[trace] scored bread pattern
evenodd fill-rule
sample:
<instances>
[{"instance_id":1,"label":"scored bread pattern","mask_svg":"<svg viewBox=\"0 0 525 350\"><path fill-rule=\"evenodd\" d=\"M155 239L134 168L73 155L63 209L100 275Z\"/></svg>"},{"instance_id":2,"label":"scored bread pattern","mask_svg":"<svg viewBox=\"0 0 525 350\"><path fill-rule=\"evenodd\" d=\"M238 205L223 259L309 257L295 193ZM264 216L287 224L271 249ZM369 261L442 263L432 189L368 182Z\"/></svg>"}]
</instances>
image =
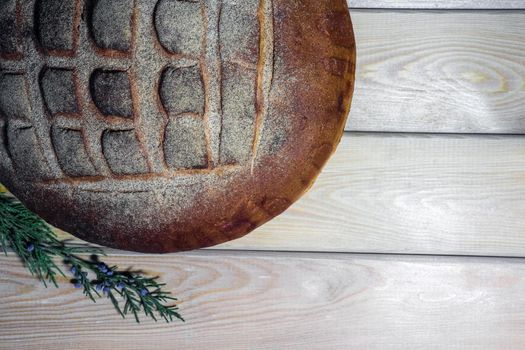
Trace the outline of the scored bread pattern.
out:
<instances>
[{"instance_id":1,"label":"scored bread pattern","mask_svg":"<svg viewBox=\"0 0 525 350\"><path fill-rule=\"evenodd\" d=\"M9 162L13 168L31 168L30 176L40 179L55 180L73 178L77 181L154 174L169 176L185 173L209 172L222 167L247 165L257 156L261 130L267 110L273 65L273 6L271 0L243 0L241 4L225 0L4 0L0 4L0 164Z\"/></svg>"}]
</instances>

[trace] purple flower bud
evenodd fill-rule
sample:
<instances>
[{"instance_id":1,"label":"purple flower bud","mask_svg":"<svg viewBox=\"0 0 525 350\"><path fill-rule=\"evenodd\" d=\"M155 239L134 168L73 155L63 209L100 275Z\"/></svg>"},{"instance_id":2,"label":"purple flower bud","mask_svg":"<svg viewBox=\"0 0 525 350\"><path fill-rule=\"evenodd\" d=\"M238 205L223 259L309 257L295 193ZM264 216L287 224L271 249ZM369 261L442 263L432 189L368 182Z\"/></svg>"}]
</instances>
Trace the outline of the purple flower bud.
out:
<instances>
[{"instance_id":1,"label":"purple flower bud","mask_svg":"<svg viewBox=\"0 0 525 350\"><path fill-rule=\"evenodd\" d=\"M72 266L70 270L73 274L77 275L78 271L76 267L74 266L73 267Z\"/></svg>"},{"instance_id":2,"label":"purple flower bud","mask_svg":"<svg viewBox=\"0 0 525 350\"><path fill-rule=\"evenodd\" d=\"M110 292L110 288L108 287L104 287L103 290L104 294L106 294L106 295Z\"/></svg>"},{"instance_id":3,"label":"purple flower bud","mask_svg":"<svg viewBox=\"0 0 525 350\"><path fill-rule=\"evenodd\" d=\"M82 283L79 281L78 281L74 283L74 287L78 289L83 287Z\"/></svg>"},{"instance_id":4,"label":"purple flower bud","mask_svg":"<svg viewBox=\"0 0 525 350\"><path fill-rule=\"evenodd\" d=\"M35 248L34 244L30 243L27 247L27 251L30 253L34 251L35 249Z\"/></svg>"},{"instance_id":5,"label":"purple flower bud","mask_svg":"<svg viewBox=\"0 0 525 350\"><path fill-rule=\"evenodd\" d=\"M104 280L104 285L109 287L110 286L112 285L111 281L107 280L105 282Z\"/></svg>"},{"instance_id":6,"label":"purple flower bud","mask_svg":"<svg viewBox=\"0 0 525 350\"><path fill-rule=\"evenodd\" d=\"M108 276L113 276L114 272L113 270L107 270L109 271L105 274Z\"/></svg>"},{"instance_id":7,"label":"purple flower bud","mask_svg":"<svg viewBox=\"0 0 525 350\"><path fill-rule=\"evenodd\" d=\"M102 263L98 265L98 268L101 272L106 273L108 270L107 265L103 263Z\"/></svg>"},{"instance_id":8,"label":"purple flower bud","mask_svg":"<svg viewBox=\"0 0 525 350\"><path fill-rule=\"evenodd\" d=\"M144 297L148 295L149 293L149 292L146 288L142 288L144 289L141 289L140 294L143 298Z\"/></svg>"},{"instance_id":9,"label":"purple flower bud","mask_svg":"<svg viewBox=\"0 0 525 350\"><path fill-rule=\"evenodd\" d=\"M125 284L123 282L119 282L117 285L117 288L121 289L121 290L125 288Z\"/></svg>"},{"instance_id":10,"label":"purple flower bud","mask_svg":"<svg viewBox=\"0 0 525 350\"><path fill-rule=\"evenodd\" d=\"M97 284L95 288L96 288L97 291L101 291L103 289L104 285L102 284Z\"/></svg>"}]
</instances>

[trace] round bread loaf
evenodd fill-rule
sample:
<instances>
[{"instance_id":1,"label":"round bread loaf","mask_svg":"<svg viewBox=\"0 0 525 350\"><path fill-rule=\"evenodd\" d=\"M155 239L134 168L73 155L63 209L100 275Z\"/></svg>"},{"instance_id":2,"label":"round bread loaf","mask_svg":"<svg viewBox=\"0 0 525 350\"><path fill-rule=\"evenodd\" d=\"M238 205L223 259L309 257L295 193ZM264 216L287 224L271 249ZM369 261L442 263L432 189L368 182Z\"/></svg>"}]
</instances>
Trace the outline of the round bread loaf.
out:
<instances>
[{"instance_id":1,"label":"round bread loaf","mask_svg":"<svg viewBox=\"0 0 525 350\"><path fill-rule=\"evenodd\" d=\"M159 253L188 250L210 246L241 237L284 211L309 188L340 141L349 109L353 88L355 64L355 44L346 0L1 0L0 5L0 181L27 206L50 223L84 240L120 249Z\"/></svg>"}]
</instances>

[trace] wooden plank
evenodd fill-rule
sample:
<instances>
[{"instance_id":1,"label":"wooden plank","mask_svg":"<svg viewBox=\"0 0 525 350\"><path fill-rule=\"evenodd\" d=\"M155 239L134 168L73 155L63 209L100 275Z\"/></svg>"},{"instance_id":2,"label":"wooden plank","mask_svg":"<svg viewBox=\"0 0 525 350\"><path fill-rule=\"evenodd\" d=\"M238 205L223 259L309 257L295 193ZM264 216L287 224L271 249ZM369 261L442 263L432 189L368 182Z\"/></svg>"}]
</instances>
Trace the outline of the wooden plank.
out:
<instances>
[{"instance_id":1,"label":"wooden plank","mask_svg":"<svg viewBox=\"0 0 525 350\"><path fill-rule=\"evenodd\" d=\"M472 133L525 133L525 11L402 11L352 10L352 15L356 36L358 55L354 102L347 127L348 130L363 131Z\"/></svg>"},{"instance_id":2,"label":"wooden plank","mask_svg":"<svg viewBox=\"0 0 525 350\"><path fill-rule=\"evenodd\" d=\"M386 9L489 9L493 10L510 9L525 9L525 2L521 0L348 0L348 4L350 8L363 8Z\"/></svg>"},{"instance_id":3,"label":"wooden plank","mask_svg":"<svg viewBox=\"0 0 525 350\"><path fill-rule=\"evenodd\" d=\"M441 136L419 135L365 135L346 135L337 152L311 191L285 214L253 234L225 246L237 249L251 249L401 253L515 256L525 256L525 137L477 136L473 137L446 135Z\"/></svg>"},{"instance_id":4,"label":"wooden plank","mask_svg":"<svg viewBox=\"0 0 525 350\"><path fill-rule=\"evenodd\" d=\"M357 134L345 134L337 151L309 193L282 215L244 238L215 247L220 249L361 252L511 256L525 256L525 137L515 136L412 135L404 134Z\"/></svg>"},{"instance_id":5,"label":"wooden plank","mask_svg":"<svg viewBox=\"0 0 525 350\"><path fill-rule=\"evenodd\" d=\"M107 300L93 304L72 287L63 284L60 289L46 289L28 275L14 258L0 258L0 349L32 350L37 349L113 349L118 350L175 349L440 349L522 349L525 345L525 297L525 261L521 259L502 259L356 256L340 254L253 254L240 252L224 254L208 252L165 256L140 256L108 258L111 263L141 267L153 274L159 274L181 301L179 305L188 323L168 325L146 321L138 326L131 320L121 320Z\"/></svg>"}]
</instances>

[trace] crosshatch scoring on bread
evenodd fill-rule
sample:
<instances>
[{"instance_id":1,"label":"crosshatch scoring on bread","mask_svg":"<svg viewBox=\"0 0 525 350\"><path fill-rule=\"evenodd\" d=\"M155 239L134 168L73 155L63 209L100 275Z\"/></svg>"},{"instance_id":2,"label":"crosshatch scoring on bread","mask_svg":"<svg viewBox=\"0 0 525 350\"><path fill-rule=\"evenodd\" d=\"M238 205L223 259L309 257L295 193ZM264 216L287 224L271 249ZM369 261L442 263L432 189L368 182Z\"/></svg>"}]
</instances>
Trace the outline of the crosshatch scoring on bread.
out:
<instances>
[{"instance_id":1,"label":"crosshatch scoring on bread","mask_svg":"<svg viewBox=\"0 0 525 350\"><path fill-rule=\"evenodd\" d=\"M31 97L40 101L45 115L53 126L51 141L56 160L55 168L61 168L60 177L84 177L156 173L150 163L156 163L161 173L186 169L209 169L248 162L253 154L258 115L256 108L258 90L268 76L258 77L268 71L273 52L259 52L259 2L251 0L240 6L234 2L209 1L205 7L197 1L161 0L154 4L145 2L134 8L133 0L110 0L82 1L38 0L35 4L35 46L25 59L36 59L43 54L55 58L41 67L38 90ZM0 101L6 113L31 122L30 102L26 95L30 77L23 72L14 77L3 72L0 81L4 86L5 102ZM151 145L165 143L158 154L150 152L139 129L142 124L151 129L150 117L160 119ZM16 13L22 7L15 0L9 0L2 6L12 11L5 26L16 27ZM4 38L0 47L7 51L16 49L12 39L15 35ZM142 27L138 17L150 11L152 19L147 28ZM87 134L95 133L100 144L93 144ZM161 103L142 103L145 98ZM218 28L208 28L211 23L217 24ZM143 40L132 41L139 34ZM263 15L262 21L270 21Z\"/></svg>"}]
</instances>

